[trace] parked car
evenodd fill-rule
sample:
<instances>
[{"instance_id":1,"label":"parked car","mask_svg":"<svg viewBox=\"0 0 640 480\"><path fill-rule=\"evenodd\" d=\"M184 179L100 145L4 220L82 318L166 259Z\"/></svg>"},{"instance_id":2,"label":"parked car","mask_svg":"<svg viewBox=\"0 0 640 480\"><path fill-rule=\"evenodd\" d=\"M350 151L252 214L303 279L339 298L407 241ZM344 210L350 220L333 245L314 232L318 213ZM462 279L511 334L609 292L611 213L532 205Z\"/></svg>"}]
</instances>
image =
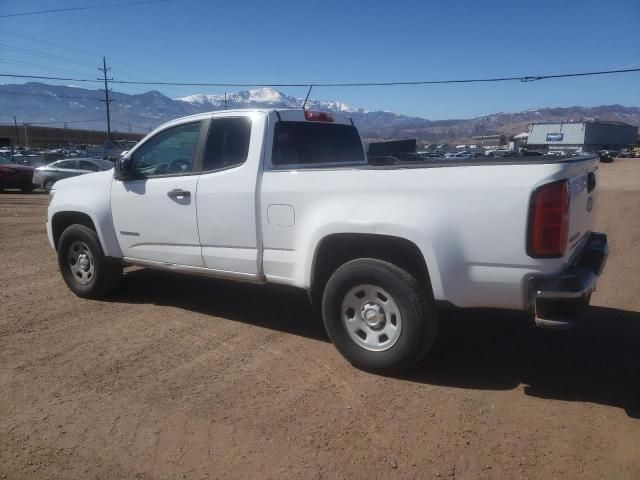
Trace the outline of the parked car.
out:
<instances>
[{"instance_id":1,"label":"parked car","mask_svg":"<svg viewBox=\"0 0 640 480\"><path fill-rule=\"evenodd\" d=\"M106 160L87 158L75 158L71 159L65 159L56 161L48 165L36 168L33 177L33 184L50 192L57 181L62 179L94 172L104 171L113 168L113 163Z\"/></svg>"},{"instance_id":2,"label":"parked car","mask_svg":"<svg viewBox=\"0 0 640 480\"><path fill-rule=\"evenodd\" d=\"M524 156L542 156L546 155L542 152L533 150L527 150L525 149L521 151L521 155Z\"/></svg>"},{"instance_id":3,"label":"parked car","mask_svg":"<svg viewBox=\"0 0 640 480\"><path fill-rule=\"evenodd\" d=\"M567 153L561 150L551 150L546 153L546 155L551 156L563 157L567 155Z\"/></svg>"},{"instance_id":4,"label":"parked car","mask_svg":"<svg viewBox=\"0 0 640 480\"><path fill-rule=\"evenodd\" d=\"M619 154L619 158L636 158L637 156L635 151L629 150L622 150Z\"/></svg>"},{"instance_id":5,"label":"parked car","mask_svg":"<svg viewBox=\"0 0 640 480\"><path fill-rule=\"evenodd\" d=\"M512 150L500 148L498 149L489 150L485 152L485 156L492 157L501 157L512 156L513 154Z\"/></svg>"},{"instance_id":6,"label":"parked car","mask_svg":"<svg viewBox=\"0 0 640 480\"><path fill-rule=\"evenodd\" d=\"M44 155L37 153L14 153L13 157L13 161L17 164L33 167L37 167L45 164L45 159Z\"/></svg>"},{"instance_id":7,"label":"parked car","mask_svg":"<svg viewBox=\"0 0 640 480\"><path fill-rule=\"evenodd\" d=\"M15 188L19 189L24 193L30 193L33 189L32 179L34 171L34 167L16 164L5 156L3 154L0 158L0 191L7 188Z\"/></svg>"},{"instance_id":8,"label":"parked car","mask_svg":"<svg viewBox=\"0 0 640 480\"><path fill-rule=\"evenodd\" d=\"M606 150L600 150L602 151L598 152L600 161L604 163L610 163L614 162L614 156L615 152L613 152Z\"/></svg>"},{"instance_id":9,"label":"parked car","mask_svg":"<svg viewBox=\"0 0 640 480\"><path fill-rule=\"evenodd\" d=\"M413 365L428 352L438 334L438 306L515 309L527 312L538 327L570 328L586 307L607 258L607 235L593 232L597 200L597 156L585 156L572 159L545 157L527 163L518 158L498 163L469 159L374 166L368 163L358 131L348 117L318 111L255 109L204 113L175 120L156 129L117 162L114 170L61 180L52 191L46 227L51 247L56 251L62 277L70 289L80 297L101 298L117 287L124 266L130 265L260 284L282 284L306 290L313 304L321 308L325 328L340 353L355 366L372 371L397 371Z\"/></svg>"},{"instance_id":10,"label":"parked car","mask_svg":"<svg viewBox=\"0 0 640 480\"><path fill-rule=\"evenodd\" d=\"M461 152L452 153L447 155L446 158L449 159L465 159L472 158L472 153L468 151L459 151Z\"/></svg>"}]
</instances>

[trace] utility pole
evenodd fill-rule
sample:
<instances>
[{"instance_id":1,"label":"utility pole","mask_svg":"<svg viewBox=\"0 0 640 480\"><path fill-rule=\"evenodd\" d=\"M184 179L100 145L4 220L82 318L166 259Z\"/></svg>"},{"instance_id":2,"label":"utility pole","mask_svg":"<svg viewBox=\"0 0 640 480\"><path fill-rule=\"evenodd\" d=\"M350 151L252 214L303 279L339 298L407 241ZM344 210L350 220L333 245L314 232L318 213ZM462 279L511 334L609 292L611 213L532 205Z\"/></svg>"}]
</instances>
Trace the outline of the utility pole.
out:
<instances>
[{"instance_id":1,"label":"utility pole","mask_svg":"<svg viewBox=\"0 0 640 480\"><path fill-rule=\"evenodd\" d=\"M15 129L16 139L16 145L19 145L20 143L19 133L16 116L13 116Z\"/></svg>"},{"instance_id":2,"label":"utility pole","mask_svg":"<svg viewBox=\"0 0 640 480\"><path fill-rule=\"evenodd\" d=\"M28 138L28 131L27 129L28 125L29 124L25 123L22 125L24 126L25 136L25 148L28 148L29 143Z\"/></svg>"},{"instance_id":3,"label":"utility pole","mask_svg":"<svg viewBox=\"0 0 640 480\"><path fill-rule=\"evenodd\" d=\"M224 109L226 110L228 108L227 99L227 94L225 91L224 96Z\"/></svg>"},{"instance_id":4,"label":"utility pole","mask_svg":"<svg viewBox=\"0 0 640 480\"><path fill-rule=\"evenodd\" d=\"M132 133L131 123L132 122L128 121L128 132L131 133Z\"/></svg>"},{"instance_id":5,"label":"utility pole","mask_svg":"<svg viewBox=\"0 0 640 480\"><path fill-rule=\"evenodd\" d=\"M107 127L107 141L111 141L110 111L110 103L115 100L109 99L109 94L108 81L113 80L112 78L107 78L107 72L112 69L106 67L106 60L103 56L103 67L98 69L103 72L105 99L100 101L106 103ZM99 77L98 80L102 80Z\"/></svg>"}]
</instances>

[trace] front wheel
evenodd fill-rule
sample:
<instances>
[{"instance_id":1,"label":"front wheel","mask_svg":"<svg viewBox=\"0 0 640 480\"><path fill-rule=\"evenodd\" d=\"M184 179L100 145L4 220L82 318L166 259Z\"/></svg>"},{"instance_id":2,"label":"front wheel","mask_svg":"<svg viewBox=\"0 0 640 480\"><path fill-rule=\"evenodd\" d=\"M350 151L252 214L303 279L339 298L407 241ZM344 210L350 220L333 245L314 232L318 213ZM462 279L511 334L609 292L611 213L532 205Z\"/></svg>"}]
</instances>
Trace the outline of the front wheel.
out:
<instances>
[{"instance_id":1,"label":"front wheel","mask_svg":"<svg viewBox=\"0 0 640 480\"><path fill-rule=\"evenodd\" d=\"M376 259L364 258L350 261L338 268L329 279L324 292L322 305L323 319L327 333L340 353L355 366L368 371L391 372L406 369L421 359L431 347L436 337L438 324L433 299L429 292L424 291L412 275L388 262Z\"/></svg>"},{"instance_id":2,"label":"front wheel","mask_svg":"<svg viewBox=\"0 0 640 480\"><path fill-rule=\"evenodd\" d=\"M66 284L76 295L86 298L101 298L106 296L116 288L122 275L122 265L106 259L96 232L82 225L71 225L64 230L58 243L58 259L59 267Z\"/></svg>"},{"instance_id":3,"label":"front wheel","mask_svg":"<svg viewBox=\"0 0 640 480\"><path fill-rule=\"evenodd\" d=\"M48 193L52 190L54 183L55 185L55 180L52 179L48 179L44 181L43 186L44 190Z\"/></svg>"}]
</instances>

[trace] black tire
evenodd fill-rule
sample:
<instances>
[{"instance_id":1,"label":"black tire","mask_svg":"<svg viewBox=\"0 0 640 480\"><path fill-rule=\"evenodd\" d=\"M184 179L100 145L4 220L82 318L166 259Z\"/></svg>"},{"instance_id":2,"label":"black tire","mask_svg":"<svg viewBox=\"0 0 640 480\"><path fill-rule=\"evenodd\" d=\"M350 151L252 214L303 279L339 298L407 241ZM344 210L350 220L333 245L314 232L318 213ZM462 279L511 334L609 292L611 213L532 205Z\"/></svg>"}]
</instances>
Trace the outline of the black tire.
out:
<instances>
[{"instance_id":1,"label":"black tire","mask_svg":"<svg viewBox=\"0 0 640 480\"><path fill-rule=\"evenodd\" d=\"M48 179L44 181L43 185L43 189L48 193L50 193L51 189L52 189L54 184L55 184L55 180L52 179Z\"/></svg>"},{"instance_id":2,"label":"black tire","mask_svg":"<svg viewBox=\"0 0 640 480\"><path fill-rule=\"evenodd\" d=\"M105 297L115 290L122 276L122 267L119 263L107 260L101 246L96 232L82 225L73 224L64 230L58 242L58 262L61 273L68 287L79 297L96 299ZM71 248L77 248L78 244L86 246L91 259L92 270L89 278L82 281L72 269L69 258L72 253Z\"/></svg>"},{"instance_id":3,"label":"black tire","mask_svg":"<svg viewBox=\"0 0 640 480\"><path fill-rule=\"evenodd\" d=\"M21 187L21 192L25 194L29 194L33 192L34 188L33 186L25 186Z\"/></svg>"},{"instance_id":4,"label":"black tire","mask_svg":"<svg viewBox=\"0 0 640 480\"><path fill-rule=\"evenodd\" d=\"M388 262L376 259L363 258L347 262L335 271L328 281L323 294L322 307L323 321L328 334L338 351L352 364L360 369L382 373L396 372L407 369L416 363L429 351L435 340L438 328L438 321L432 293L430 289L422 288L413 276L404 270ZM346 328L346 317L354 313L343 312L343 303L352 292L357 291L360 285L372 285L388 292L401 317L401 327L395 342L381 351L372 351L358 344Z\"/></svg>"}]
</instances>

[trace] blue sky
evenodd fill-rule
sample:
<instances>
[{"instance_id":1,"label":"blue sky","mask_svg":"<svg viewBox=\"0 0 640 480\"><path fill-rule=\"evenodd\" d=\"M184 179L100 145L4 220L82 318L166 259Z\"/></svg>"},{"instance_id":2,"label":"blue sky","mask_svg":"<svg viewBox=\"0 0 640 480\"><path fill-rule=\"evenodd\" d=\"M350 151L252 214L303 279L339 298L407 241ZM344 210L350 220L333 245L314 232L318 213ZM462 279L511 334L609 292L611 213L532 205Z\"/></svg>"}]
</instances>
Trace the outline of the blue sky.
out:
<instances>
[{"instance_id":1,"label":"blue sky","mask_svg":"<svg viewBox=\"0 0 640 480\"><path fill-rule=\"evenodd\" d=\"M162 3L6 18L0 18L0 72L95 78L102 53L108 57L114 79L225 82L349 82L473 78L543 74L640 67L640 0L580 1L402 1L230 1L180 0ZM535 107L614 104L640 106L640 72L621 75L519 83L461 85L314 89L313 98L336 99L362 108L387 110L434 119L471 117L502 111L520 111ZM1 0L0 14L111 3L119 0ZM225 89L202 87L115 87L133 94L154 88L172 97L198 93L223 93ZM8 31L81 50L70 50L12 35ZM304 96L304 88L280 89L291 95ZM5 83L23 83L16 79Z\"/></svg>"}]
</instances>

